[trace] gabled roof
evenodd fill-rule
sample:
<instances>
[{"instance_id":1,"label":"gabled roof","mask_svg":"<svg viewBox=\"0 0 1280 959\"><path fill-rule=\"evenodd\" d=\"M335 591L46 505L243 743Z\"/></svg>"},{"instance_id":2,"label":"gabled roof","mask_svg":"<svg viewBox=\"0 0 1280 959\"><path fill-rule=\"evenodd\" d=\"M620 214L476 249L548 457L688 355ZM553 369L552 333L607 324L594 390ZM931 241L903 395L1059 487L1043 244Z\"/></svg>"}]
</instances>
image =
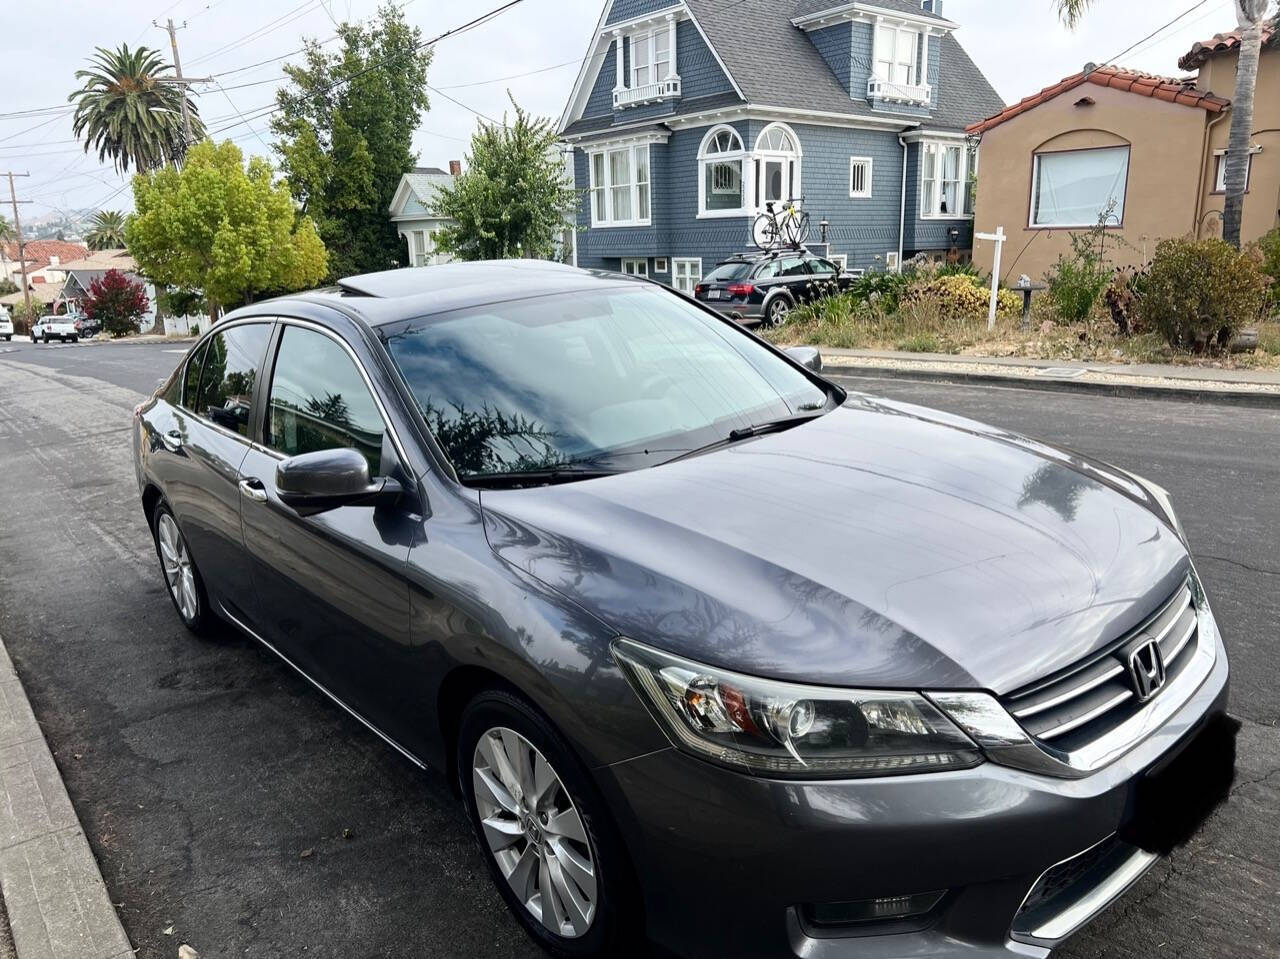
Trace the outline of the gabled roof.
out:
<instances>
[{"instance_id":1,"label":"gabled roof","mask_svg":"<svg viewBox=\"0 0 1280 959\"><path fill-rule=\"evenodd\" d=\"M133 273L137 271L137 264L134 258L124 249L107 249L90 252L86 257L60 264L59 269L69 272L84 271L106 271L114 269L122 273Z\"/></svg>"},{"instance_id":2,"label":"gabled roof","mask_svg":"<svg viewBox=\"0 0 1280 959\"><path fill-rule=\"evenodd\" d=\"M1212 56L1238 50L1242 41L1242 33L1239 29L1217 34L1211 40L1195 42L1191 48L1179 61L1179 68L1185 70L1194 70L1204 65ZM1263 25L1263 42L1264 48L1276 42L1280 35L1280 17Z\"/></svg>"},{"instance_id":3,"label":"gabled roof","mask_svg":"<svg viewBox=\"0 0 1280 959\"><path fill-rule=\"evenodd\" d=\"M53 256L58 257L60 262L58 269L62 269L61 263L83 257L88 253L86 245L55 240L33 240L25 243L23 253L29 271L41 269L49 265ZM19 256L18 245L15 240L5 246L5 257L16 264Z\"/></svg>"},{"instance_id":4,"label":"gabled roof","mask_svg":"<svg viewBox=\"0 0 1280 959\"><path fill-rule=\"evenodd\" d=\"M409 199L415 199L426 212L418 215L422 217L434 217L434 207L440 187L451 184L454 178L448 173L437 167L416 168L412 171L403 175L395 193L389 211L394 216L401 215Z\"/></svg>"},{"instance_id":5,"label":"gabled roof","mask_svg":"<svg viewBox=\"0 0 1280 959\"><path fill-rule=\"evenodd\" d=\"M1230 107L1230 100L1198 90L1194 85L1194 80L1169 78L1131 71L1108 65L1097 67L1090 65L1089 69L1065 79L967 128L966 132L972 135L984 133L1054 98L1087 84L1113 88L1154 99L1202 109L1219 114Z\"/></svg>"}]
</instances>

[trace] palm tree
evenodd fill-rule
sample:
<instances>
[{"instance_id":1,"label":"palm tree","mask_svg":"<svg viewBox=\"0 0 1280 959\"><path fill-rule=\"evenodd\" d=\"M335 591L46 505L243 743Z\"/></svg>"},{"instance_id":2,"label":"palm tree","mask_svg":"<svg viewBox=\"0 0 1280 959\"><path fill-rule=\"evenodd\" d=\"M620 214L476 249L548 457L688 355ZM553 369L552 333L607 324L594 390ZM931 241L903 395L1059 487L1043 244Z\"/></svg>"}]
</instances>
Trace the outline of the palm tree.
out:
<instances>
[{"instance_id":1,"label":"palm tree","mask_svg":"<svg viewBox=\"0 0 1280 959\"><path fill-rule=\"evenodd\" d=\"M1235 0L1241 36L1236 89L1232 112L1225 177L1226 194L1223 227L1223 238L1237 248L1241 246L1242 213L1246 186L1253 128L1254 101L1261 50L1264 23L1271 0ZM1094 0L1053 0L1060 17L1068 27L1075 29Z\"/></svg>"},{"instance_id":2,"label":"palm tree","mask_svg":"<svg viewBox=\"0 0 1280 959\"><path fill-rule=\"evenodd\" d=\"M91 68L76 71L76 78L83 81L82 87L67 98L76 105L73 117L73 133L85 140L85 153L96 147L101 162L111 158L118 172L127 172L130 166L141 173L177 161L186 153L181 114L183 91L179 86L164 82L171 69L158 52L144 46L131 51L126 43L113 52L101 47L90 60ZM205 131L194 104L189 104L193 139L203 139Z\"/></svg>"},{"instance_id":3,"label":"palm tree","mask_svg":"<svg viewBox=\"0 0 1280 959\"><path fill-rule=\"evenodd\" d=\"M125 247L125 216L120 211L102 210L91 217L91 228L86 239L88 247L92 250L117 249Z\"/></svg>"}]
</instances>

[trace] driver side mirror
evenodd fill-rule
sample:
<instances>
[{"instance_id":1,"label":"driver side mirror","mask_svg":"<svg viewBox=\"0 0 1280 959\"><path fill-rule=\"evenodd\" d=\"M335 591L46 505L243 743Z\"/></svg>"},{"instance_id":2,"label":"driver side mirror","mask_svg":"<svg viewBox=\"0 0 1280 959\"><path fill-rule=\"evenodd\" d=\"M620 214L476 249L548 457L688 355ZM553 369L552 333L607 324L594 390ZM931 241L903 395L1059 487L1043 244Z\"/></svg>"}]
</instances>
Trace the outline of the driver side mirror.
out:
<instances>
[{"instance_id":1,"label":"driver side mirror","mask_svg":"<svg viewBox=\"0 0 1280 959\"><path fill-rule=\"evenodd\" d=\"M338 448L297 455L281 462L276 469L276 485L280 500L303 516L309 516L347 505L376 506L396 501L403 491L400 483L390 477L371 478L367 459L359 451L349 448Z\"/></svg>"},{"instance_id":2,"label":"driver side mirror","mask_svg":"<svg viewBox=\"0 0 1280 959\"><path fill-rule=\"evenodd\" d=\"M809 346L798 346L788 348L785 352L795 362L814 373L821 373L823 369L823 364L820 352L817 348Z\"/></svg>"}]
</instances>

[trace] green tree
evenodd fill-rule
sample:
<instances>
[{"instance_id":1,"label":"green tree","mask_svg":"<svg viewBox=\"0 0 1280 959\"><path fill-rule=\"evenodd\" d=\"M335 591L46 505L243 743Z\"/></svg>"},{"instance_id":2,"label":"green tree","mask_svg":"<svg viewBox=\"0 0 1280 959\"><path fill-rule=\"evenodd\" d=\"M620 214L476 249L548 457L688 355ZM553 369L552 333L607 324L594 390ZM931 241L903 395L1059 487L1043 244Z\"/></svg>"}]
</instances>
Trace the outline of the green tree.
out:
<instances>
[{"instance_id":1,"label":"green tree","mask_svg":"<svg viewBox=\"0 0 1280 959\"><path fill-rule=\"evenodd\" d=\"M88 247L92 250L119 249L125 246L125 215L119 211L101 210L91 217L91 228L86 239Z\"/></svg>"},{"instance_id":2,"label":"green tree","mask_svg":"<svg viewBox=\"0 0 1280 959\"><path fill-rule=\"evenodd\" d=\"M274 183L271 165L259 156L251 159L246 170L241 151L228 140L219 146L208 140L193 147L181 169L167 168L135 176L133 183L136 212L126 223L126 242L143 273L156 283L204 292L215 320L220 306L247 303L263 293L291 292L317 285L327 271L327 253L309 217L298 217L286 186Z\"/></svg>"},{"instance_id":3,"label":"green tree","mask_svg":"<svg viewBox=\"0 0 1280 959\"><path fill-rule=\"evenodd\" d=\"M579 199L558 148L555 128L548 119L531 117L513 101L515 122L503 125L480 123L472 137L466 172L438 192L435 213L455 221L438 234L438 247L463 260L497 259L518 257L551 258Z\"/></svg>"},{"instance_id":4,"label":"green tree","mask_svg":"<svg viewBox=\"0 0 1280 959\"><path fill-rule=\"evenodd\" d=\"M278 112L271 122L276 148L293 197L312 220L330 252L330 276L336 277L391 268L406 263L403 244L387 213L401 176L416 164L411 142L421 114L430 107L425 88L432 52L423 48L420 30L407 24L398 6L383 5L370 25L343 23L338 31L342 49L329 52L314 40L307 40L303 65L284 67L290 82L277 93Z\"/></svg>"},{"instance_id":5,"label":"green tree","mask_svg":"<svg viewBox=\"0 0 1280 959\"><path fill-rule=\"evenodd\" d=\"M1254 103L1262 45L1263 27L1271 0L1235 0L1241 38L1235 95L1233 101L1225 177L1226 192L1223 227L1223 238L1238 250L1241 245L1242 215L1248 173L1253 125ZM1094 0L1053 0L1060 17L1067 26L1074 29L1092 6Z\"/></svg>"},{"instance_id":6,"label":"green tree","mask_svg":"<svg viewBox=\"0 0 1280 959\"><path fill-rule=\"evenodd\" d=\"M100 162L110 158L119 172L127 172L131 166L141 173L180 160L186 151L181 118L182 89L164 81L172 69L157 51L143 46L131 51L126 43L113 52L100 47L90 60L91 68L76 71L76 78L84 84L67 98L75 105L72 124L74 136L84 139L84 152L97 149ZM204 137L204 127L194 103L189 103L193 138L197 140Z\"/></svg>"}]
</instances>

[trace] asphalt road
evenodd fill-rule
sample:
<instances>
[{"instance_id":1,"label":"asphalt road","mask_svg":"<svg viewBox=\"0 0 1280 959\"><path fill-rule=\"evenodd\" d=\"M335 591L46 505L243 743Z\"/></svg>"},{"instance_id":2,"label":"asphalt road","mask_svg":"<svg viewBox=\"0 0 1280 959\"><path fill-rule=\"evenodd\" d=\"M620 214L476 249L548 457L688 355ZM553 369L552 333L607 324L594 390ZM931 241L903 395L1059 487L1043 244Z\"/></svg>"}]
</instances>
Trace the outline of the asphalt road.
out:
<instances>
[{"instance_id":1,"label":"asphalt road","mask_svg":"<svg viewBox=\"0 0 1280 959\"><path fill-rule=\"evenodd\" d=\"M456 802L440 776L415 770L265 651L229 632L210 642L194 641L183 631L168 601L138 503L127 439L130 410L177 362L176 345L83 344L45 348L14 342L0 356L0 629L54 752L127 930L143 958L173 956L185 941L205 956L432 957L527 957L535 955L493 891ZM1273 956L1279 952L1280 853L1280 658L1275 650L1280 611L1280 412L1009 389L858 379L851 386L955 411L1094 454L1159 480L1174 494L1233 655L1233 710L1244 720L1238 784L1232 798L1191 845L1154 869L1129 895L1061 951L1071 958Z\"/></svg>"}]
</instances>

